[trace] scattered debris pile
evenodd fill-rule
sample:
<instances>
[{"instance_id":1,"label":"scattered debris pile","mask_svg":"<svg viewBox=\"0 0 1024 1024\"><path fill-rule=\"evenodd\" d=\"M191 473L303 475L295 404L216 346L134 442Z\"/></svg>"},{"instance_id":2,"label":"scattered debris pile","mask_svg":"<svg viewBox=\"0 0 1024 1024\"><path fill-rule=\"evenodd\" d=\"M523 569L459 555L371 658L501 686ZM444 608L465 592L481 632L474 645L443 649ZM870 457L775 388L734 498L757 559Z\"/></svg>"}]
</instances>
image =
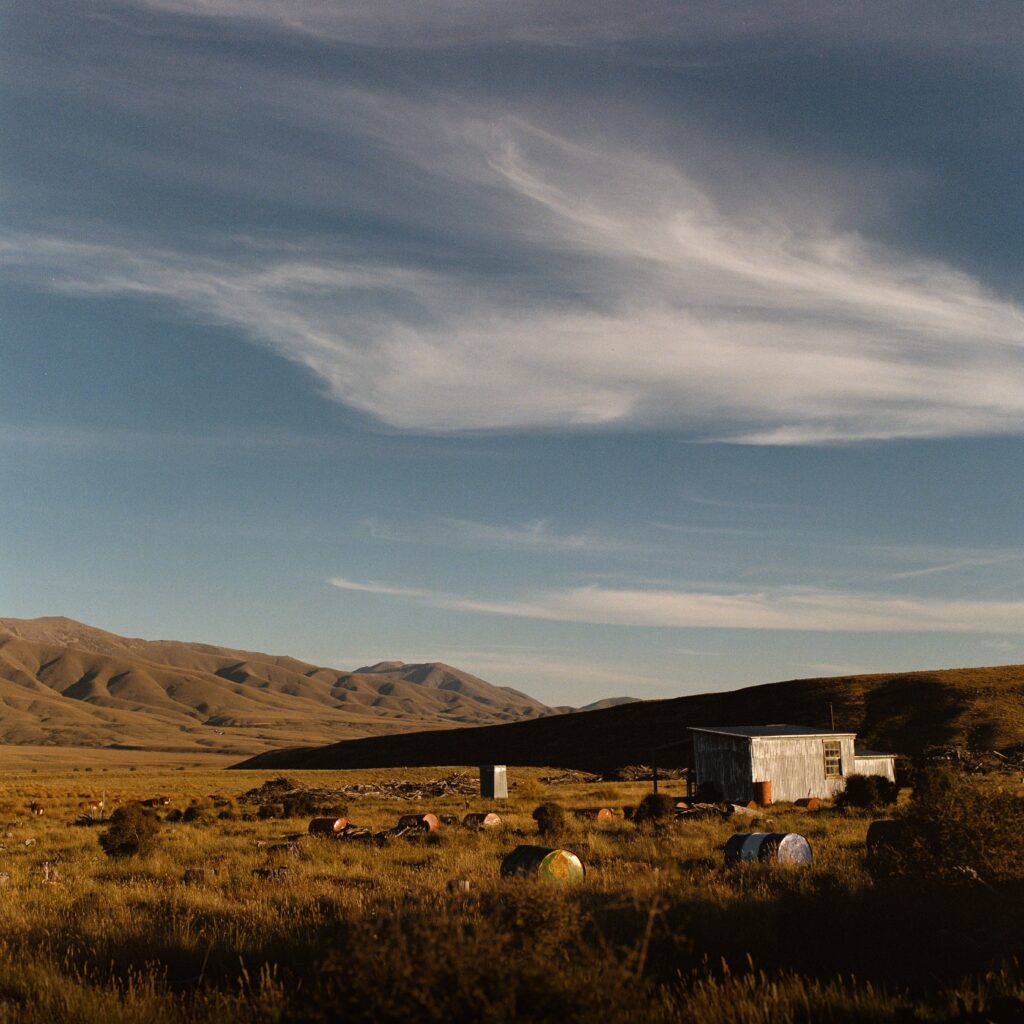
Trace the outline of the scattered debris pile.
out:
<instances>
[{"instance_id":1,"label":"scattered debris pile","mask_svg":"<svg viewBox=\"0 0 1024 1024\"><path fill-rule=\"evenodd\" d=\"M378 799L410 800L431 799L449 796L474 795L478 792L478 783L467 773L454 773L443 778L419 782L405 780L347 785L335 788L309 787L284 777L271 780L241 795L238 799L240 803L262 805L282 804L299 798L325 805L335 802L370 797Z\"/></svg>"},{"instance_id":2,"label":"scattered debris pile","mask_svg":"<svg viewBox=\"0 0 1024 1024\"><path fill-rule=\"evenodd\" d=\"M651 766L639 765L630 765L604 772L599 778L604 781L623 782L637 782L652 781L654 776L654 770ZM676 780L685 779L688 774L688 769L682 768L658 767L657 771L659 780Z\"/></svg>"},{"instance_id":3,"label":"scattered debris pile","mask_svg":"<svg viewBox=\"0 0 1024 1024\"><path fill-rule=\"evenodd\" d=\"M602 781L603 776L574 770L568 770L565 772L555 776L548 776L542 777L540 781L546 785L587 784L594 783Z\"/></svg>"},{"instance_id":4,"label":"scattered debris pile","mask_svg":"<svg viewBox=\"0 0 1024 1024\"><path fill-rule=\"evenodd\" d=\"M927 748L924 754L924 761L930 765L940 765L975 774L999 773L1008 774L1018 774L1024 772L1024 744L1017 744L1002 751L992 750L974 750L952 746L934 746Z\"/></svg>"}]
</instances>

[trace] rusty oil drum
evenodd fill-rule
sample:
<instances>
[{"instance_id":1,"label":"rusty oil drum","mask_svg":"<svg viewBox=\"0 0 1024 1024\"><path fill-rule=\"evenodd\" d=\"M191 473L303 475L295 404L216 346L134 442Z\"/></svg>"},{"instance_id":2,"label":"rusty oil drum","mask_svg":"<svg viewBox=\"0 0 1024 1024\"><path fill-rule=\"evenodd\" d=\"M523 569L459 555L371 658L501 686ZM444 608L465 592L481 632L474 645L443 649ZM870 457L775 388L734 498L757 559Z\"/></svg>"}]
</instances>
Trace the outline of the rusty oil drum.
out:
<instances>
[{"instance_id":1,"label":"rusty oil drum","mask_svg":"<svg viewBox=\"0 0 1024 1024\"><path fill-rule=\"evenodd\" d=\"M308 829L309 834L314 835L334 835L343 832L350 822L347 817L332 818L322 817L312 819L309 824Z\"/></svg>"},{"instance_id":2,"label":"rusty oil drum","mask_svg":"<svg viewBox=\"0 0 1024 1024\"><path fill-rule=\"evenodd\" d=\"M533 845L520 845L505 857L501 866L502 877L524 877L560 883L570 883L583 882L585 875L585 867L576 855L567 850Z\"/></svg>"},{"instance_id":3,"label":"rusty oil drum","mask_svg":"<svg viewBox=\"0 0 1024 1024\"><path fill-rule=\"evenodd\" d=\"M803 836L795 833L736 833L725 844L725 860L727 864L737 864L747 862L769 862L789 865L808 866L812 863L812 852L809 844Z\"/></svg>"},{"instance_id":4,"label":"rusty oil drum","mask_svg":"<svg viewBox=\"0 0 1024 1024\"><path fill-rule=\"evenodd\" d=\"M470 829L490 829L499 827L502 823L499 815L493 812L473 812L467 814L462 822L463 827Z\"/></svg>"}]
</instances>

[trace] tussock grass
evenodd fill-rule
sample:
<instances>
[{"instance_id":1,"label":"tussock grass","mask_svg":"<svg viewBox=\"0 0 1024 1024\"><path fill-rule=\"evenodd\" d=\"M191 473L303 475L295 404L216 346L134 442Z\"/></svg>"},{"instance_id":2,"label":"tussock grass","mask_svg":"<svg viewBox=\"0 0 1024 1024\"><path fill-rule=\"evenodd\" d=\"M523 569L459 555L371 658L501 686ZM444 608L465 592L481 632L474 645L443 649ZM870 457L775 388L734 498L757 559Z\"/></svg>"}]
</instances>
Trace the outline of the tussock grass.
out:
<instances>
[{"instance_id":1,"label":"tussock grass","mask_svg":"<svg viewBox=\"0 0 1024 1024\"><path fill-rule=\"evenodd\" d=\"M299 856L270 857L267 848L305 830L308 820L221 820L213 817L162 825L151 855L112 860L99 849L99 828L72 827L81 800L102 795L55 771L9 775L0 786L0 804L12 807L0 857L10 880L0 888L0 1021L110 1022L515 1020L763 1022L942 1021L1024 996L1020 978L1024 871L1005 865L992 891L960 877L909 885L873 880L862 847L870 816L852 809L806 813L782 805L771 809L772 829L799 832L811 841L816 861L808 872L763 865L728 870L719 848L739 826L720 821L599 824L567 814L557 841L578 854L589 868L585 883L567 890L499 877L501 858L519 842L540 842L532 815L538 792L566 808L640 803L645 784L540 786L538 772L516 769L512 799L497 804L503 828L479 833L455 828L411 842L398 840L382 845L302 838ZM106 791L127 801L169 792L172 809L236 796L265 780L266 774L144 770L108 773ZM368 798L350 803L349 817L374 830L390 827L403 812L458 813L495 807L472 797L413 803ZM437 777L436 769L308 774L310 785ZM284 877L261 879L252 872L277 863L288 868ZM41 820L20 811L35 799L48 806ZM451 879L469 879L469 893L449 892Z\"/></svg>"}]
</instances>

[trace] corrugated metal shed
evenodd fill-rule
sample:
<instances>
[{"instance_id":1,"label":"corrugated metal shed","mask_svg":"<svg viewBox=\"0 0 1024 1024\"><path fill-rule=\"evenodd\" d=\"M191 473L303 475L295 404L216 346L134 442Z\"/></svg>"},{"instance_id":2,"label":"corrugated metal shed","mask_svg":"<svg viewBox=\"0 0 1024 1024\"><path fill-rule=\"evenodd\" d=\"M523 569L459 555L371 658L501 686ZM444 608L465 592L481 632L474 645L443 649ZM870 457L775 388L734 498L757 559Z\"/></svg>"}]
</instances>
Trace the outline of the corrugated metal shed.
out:
<instances>
[{"instance_id":1,"label":"corrugated metal shed","mask_svg":"<svg viewBox=\"0 0 1024 1024\"><path fill-rule=\"evenodd\" d=\"M891 755L874 755L859 762L855 750L855 733L825 730L814 727L785 724L691 727L694 740L694 770L698 785L714 783L724 799L745 802L753 798L754 783L771 782L773 800L786 802L809 798L831 798L843 790L848 776L855 773L888 775L892 765Z\"/></svg>"}]
</instances>

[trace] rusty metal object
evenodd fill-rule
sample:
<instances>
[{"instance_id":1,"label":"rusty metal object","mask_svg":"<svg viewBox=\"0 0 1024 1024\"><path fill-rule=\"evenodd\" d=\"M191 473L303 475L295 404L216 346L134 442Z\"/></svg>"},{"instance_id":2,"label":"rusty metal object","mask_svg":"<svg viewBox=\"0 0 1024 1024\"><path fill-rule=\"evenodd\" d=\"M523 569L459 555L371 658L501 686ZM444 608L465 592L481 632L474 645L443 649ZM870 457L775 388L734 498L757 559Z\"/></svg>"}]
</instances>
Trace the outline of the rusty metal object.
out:
<instances>
[{"instance_id":1,"label":"rusty metal object","mask_svg":"<svg viewBox=\"0 0 1024 1024\"><path fill-rule=\"evenodd\" d=\"M311 819L308 828L308 833L312 835L327 836L332 836L345 831L350 823L347 817L332 818L324 817Z\"/></svg>"},{"instance_id":2,"label":"rusty metal object","mask_svg":"<svg viewBox=\"0 0 1024 1024\"><path fill-rule=\"evenodd\" d=\"M727 864L736 864L748 862L768 862L805 867L809 867L812 862L812 852L809 844L803 836L793 833L736 833L725 843L725 859Z\"/></svg>"},{"instance_id":3,"label":"rusty metal object","mask_svg":"<svg viewBox=\"0 0 1024 1024\"><path fill-rule=\"evenodd\" d=\"M598 822L606 822L614 820L623 816L621 811L606 807L598 808L580 808L574 809L572 813L577 817Z\"/></svg>"},{"instance_id":4,"label":"rusty metal object","mask_svg":"<svg viewBox=\"0 0 1024 1024\"><path fill-rule=\"evenodd\" d=\"M802 798L795 801L795 805L808 811L815 811L820 809L822 805L822 801L818 798L814 797Z\"/></svg>"},{"instance_id":5,"label":"rusty metal object","mask_svg":"<svg viewBox=\"0 0 1024 1024\"><path fill-rule=\"evenodd\" d=\"M494 828L501 826L501 819L499 815L493 812L474 812L466 815L462 822L463 827L480 830Z\"/></svg>"},{"instance_id":6,"label":"rusty metal object","mask_svg":"<svg viewBox=\"0 0 1024 1024\"><path fill-rule=\"evenodd\" d=\"M393 831L408 829L426 831L437 831L441 826L440 820L435 814L428 812L423 814L414 814L404 815L400 817Z\"/></svg>"},{"instance_id":7,"label":"rusty metal object","mask_svg":"<svg viewBox=\"0 0 1024 1024\"><path fill-rule=\"evenodd\" d=\"M520 845L505 857L501 866L502 877L517 877L534 878L542 881L560 883L574 883L583 882L585 875L585 867L576 855L567 850L531 845Z\"/></svg>"},{"instance_id":8,"label":"rusty metal object","mask_svg":"<svg viewBox=\"0 0 1024 1024\"><path fill-rule=\"evenodd\" d=\"M753 783L753 801L760 806L769 806L773 803L772 794L772 784L771 779Z\"/></svg>"}]
</instances>

